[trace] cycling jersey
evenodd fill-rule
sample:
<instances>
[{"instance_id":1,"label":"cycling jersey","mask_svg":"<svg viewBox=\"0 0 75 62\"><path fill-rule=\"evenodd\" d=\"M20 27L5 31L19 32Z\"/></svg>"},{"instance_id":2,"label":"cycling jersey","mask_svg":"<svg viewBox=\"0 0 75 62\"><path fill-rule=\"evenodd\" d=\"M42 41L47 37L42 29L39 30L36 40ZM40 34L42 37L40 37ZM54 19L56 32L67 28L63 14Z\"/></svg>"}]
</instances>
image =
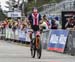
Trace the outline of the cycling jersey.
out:
<instances>
[{"instance_id":1,"label":"cycling jersey","mask_svg":"<svg viewBox=\"0 0 75 62\"><path fill-rule=\"evenodd\" d=\"M33 14L30 14L28 18L31 25L31 27L34 31L38 31L39 29L39 23L41 19L41 15L37 13L38 14L31 13Z\"/></svg>"}]
</instances>

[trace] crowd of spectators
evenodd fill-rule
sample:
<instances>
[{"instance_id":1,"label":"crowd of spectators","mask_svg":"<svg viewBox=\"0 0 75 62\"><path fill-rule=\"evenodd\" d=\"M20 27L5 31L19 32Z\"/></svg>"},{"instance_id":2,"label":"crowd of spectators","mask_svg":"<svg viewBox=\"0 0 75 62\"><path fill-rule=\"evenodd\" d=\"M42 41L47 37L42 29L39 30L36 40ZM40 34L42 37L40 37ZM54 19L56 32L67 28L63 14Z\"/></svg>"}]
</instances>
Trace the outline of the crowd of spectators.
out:
<instances>
[{"instance_id":1,"label":"crowd of spectators","mask_svg":"<svg viewBox=\"0 0 75 62\"><path fill-rule=\"evenodd\" d=\"M28 16L27 18L26 16L24 20L20 19L15 20L10 18L5 18L5 20L0 22L0 28L12 28L14 30L18 28L22 30L24 30L26 28L30 28L30 24L28 20ZM45 14L42 18L42 20L40 26L42 26L44 30L45 28L46 30L49 29L57 29L61 28L61 26L59 20L56 18L52 18L54 19L47 17Z\"/></svg>"},{"instance_id":2,"label":"crowd of spectators","mask_svg":"<svg viewBox=\"0 0 75 62\"><path fill-rule=\"evenodd\" d=\"M23 20L19 19L15 20L10 18L5 18L5 20L4 21L0 21L0 29L5 28L12 28L14 30L18 28L19 29L24 30L26 28L30 28L30 23L29 25L28 17L24 17L26 18ZM52 18L54 19L47 17L45 14L42 18L42 20L40 26L42 26L44 30L45 29L59 29L60 28L61 30L61 25L59 20L56 18ZM73 18L67 18L67 23L66 21L65 28L68 29L73 29L71 28L75 29L75 19Z\"/></svg>"}]
</instances>

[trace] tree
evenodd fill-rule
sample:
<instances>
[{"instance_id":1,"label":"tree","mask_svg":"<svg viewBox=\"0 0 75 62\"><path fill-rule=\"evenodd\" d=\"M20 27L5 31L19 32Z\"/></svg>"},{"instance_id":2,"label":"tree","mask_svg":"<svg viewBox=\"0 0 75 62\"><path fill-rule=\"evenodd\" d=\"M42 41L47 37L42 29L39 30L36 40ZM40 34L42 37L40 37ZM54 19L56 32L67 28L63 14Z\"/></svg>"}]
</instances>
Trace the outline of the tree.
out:
<instances>
[{"instance_id":1,"label":"tree","mask_svg":"<svg viewBox=\"0 0 75 62\"><path fill-rule=\"evenodd\" d=\"M28 2L34 1L32 0L28 0Z\"/></svg>"},{"instance_id":2,"label":"tree","mask_svg":"<svg viewBox=\"0 0 75 62\"><path fill-rule=\"evenodd\" d=\"M1 8L0 11L0 21L4 20L6 17L6 16L3 12Z\"/></svg>"},{"instance_id":3,"label":"tree","mask_svg":"<svg viewBox=\"0 0 75 62\"><path fill-rule=\"evenodd\" d=\"M8 0L10 1L6 1L7 6L4 7L9 8L9 10L14 10L12 9L18 5L15 5L16 1L17 0Z\"/></svg>"},{"instance_id":4,"label":"tree","mask_svg":"<svg viewBox=\"0 0 75 62\"><path fill-rule=\"evenodd\" d=\"M27 9L27 3L23 1L25 0L23 0L19 7L19 8L22 12L22 15L25 16L25 14L26 14L28 10L27 11L28 7Z\"/></svg>"},{"instance_id":5,"label":"tree","mask_svg":"<svg viewBox=\"0 0 75 62\"><path fill-rule=\"evenodd\" d=\"M61 2L62 0L36 0L37 1L36 4L36 5L38 8L41 7L46 4L57 3ZM32 8L33 7L35 6L35 0L29 0L28 1L27 7L29 12Z\"/></svg>"}]
</instances>

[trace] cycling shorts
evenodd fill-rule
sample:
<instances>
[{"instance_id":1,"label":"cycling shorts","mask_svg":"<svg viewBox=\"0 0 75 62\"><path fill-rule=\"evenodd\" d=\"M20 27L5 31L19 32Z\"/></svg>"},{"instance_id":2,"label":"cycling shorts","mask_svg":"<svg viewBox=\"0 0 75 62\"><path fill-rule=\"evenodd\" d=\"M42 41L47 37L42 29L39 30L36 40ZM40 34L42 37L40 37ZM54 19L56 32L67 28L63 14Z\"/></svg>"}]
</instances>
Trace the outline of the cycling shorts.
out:
<instances>
[{"instance_id":1,"label":"cycling shorts","mask_svg":"<svg viewBox=\"0 0 75 62\"><path fill-rule=\"evenodd\" d=\"M33 25L30 27L34 30L32 31L39 31L39 26L35 25Z\"/></svg>"}]
</instances>

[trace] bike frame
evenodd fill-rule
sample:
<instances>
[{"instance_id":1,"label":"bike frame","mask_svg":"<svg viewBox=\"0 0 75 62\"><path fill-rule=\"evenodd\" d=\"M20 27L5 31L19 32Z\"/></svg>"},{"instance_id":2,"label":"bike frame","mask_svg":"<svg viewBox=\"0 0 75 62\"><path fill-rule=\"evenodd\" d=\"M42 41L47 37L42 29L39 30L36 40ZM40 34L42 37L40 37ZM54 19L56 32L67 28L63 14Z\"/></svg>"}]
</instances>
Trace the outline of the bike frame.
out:
<instances>
[{"instance_id":1,"label":"bike frame","mask_svg":"<svg viewBox=\"0 0 75 62\"><path fill-rule=\"evenodd\" d=\"M32 36L35 40L35 47L38 48L40 39L40 31L34 31L32 34Z\"/></svg>"}]
</instances>

